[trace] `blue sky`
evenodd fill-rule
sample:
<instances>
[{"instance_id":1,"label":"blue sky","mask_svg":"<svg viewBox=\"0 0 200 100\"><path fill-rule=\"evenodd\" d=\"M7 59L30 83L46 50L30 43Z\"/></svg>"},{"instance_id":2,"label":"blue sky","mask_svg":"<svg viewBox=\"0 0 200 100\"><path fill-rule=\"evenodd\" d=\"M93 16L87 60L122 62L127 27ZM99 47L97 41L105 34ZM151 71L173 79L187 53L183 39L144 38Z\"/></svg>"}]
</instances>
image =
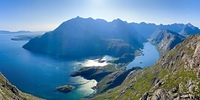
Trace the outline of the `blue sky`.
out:
<instances>
[{"instance_id":1,"label":"blue sky","mask_svg":"<svg viewBox=\"0 0 200 100\"><path fill-rule=\"evenodd\" d=\"M165 24L180 23L189 23L189 22L198 27L200 27L200 0L0 0L0 30L5 30L16 31L20 30L41 31L47 31L52 30L59 26L63 22L74 17L78 16L86 18L91 17L96 19L97 18L106 19L104 20L111 21L117 18L130 22L139 22L137 23L143 22L160 24L161 23Z\"/></svg>"}]
</instances>

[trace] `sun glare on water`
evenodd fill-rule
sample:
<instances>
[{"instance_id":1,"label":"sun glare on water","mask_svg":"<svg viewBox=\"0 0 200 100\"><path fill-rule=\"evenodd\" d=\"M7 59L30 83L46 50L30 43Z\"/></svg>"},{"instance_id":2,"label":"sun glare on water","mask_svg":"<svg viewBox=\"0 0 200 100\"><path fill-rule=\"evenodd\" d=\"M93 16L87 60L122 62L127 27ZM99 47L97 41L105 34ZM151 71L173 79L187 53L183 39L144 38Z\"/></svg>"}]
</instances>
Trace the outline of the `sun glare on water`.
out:
<instances>
[{"instance_id":1,"label":"sun glare on water","mask_svg":"<svg viewBox=\"0 0 200 100\"><path fill-rule=\"evenodd\" d=\"M99 60L87 60L87 61L83 63L83 66L91 67L94 66L104 66L108 64L107 62L103 62L101 63L97 61Z\"/></svg>"},{"instance_id":2,"label":"sun glare on water","mask_svg":"<svg viewBox=\"0 0 200 100\"><path fill-rule=\"evenodd\" d=\"M79 66L80 65L84 67L88 67L101 66L105 66L111 63L108 63L108 61L114 59L113 57L107 55L101 58L95 59L87 59L83 61L79 62L77 62L73 65L75 66Z\"/></svg>"}]
</instances>

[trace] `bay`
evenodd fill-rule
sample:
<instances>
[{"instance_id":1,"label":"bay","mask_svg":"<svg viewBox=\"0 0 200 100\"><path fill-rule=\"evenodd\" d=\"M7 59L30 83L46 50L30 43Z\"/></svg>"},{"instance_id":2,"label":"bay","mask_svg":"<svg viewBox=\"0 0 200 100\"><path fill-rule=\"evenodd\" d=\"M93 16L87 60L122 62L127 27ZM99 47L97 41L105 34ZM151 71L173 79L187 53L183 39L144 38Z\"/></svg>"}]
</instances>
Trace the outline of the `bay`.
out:
<instances>
[{"instance_id":1,"label":"bay","mask_svg":"<svg viewBox=\"0 0 200 100\"><path fill-rule=\"evenodd\" d=\"M22 48L23 45L29 41L12 41L11 38L16 36L19 35L30 35L30 33L24 34L25 33L21 34L0 34L0 70L7 78L10 82L18 87L21 91L32 94L39 97L50 100L78 100L91 94L95 91L94 90L90 89L98 83L94 80L87 80L81 77L70 77L70 73L76 70L81 66L79 65L75 65L75 63L79 61L72 60L60 59L53 58L47 55L44 55L31 52ZM71 92L66 94L57 92L54 92L53 89L59 86L66 85L66 84L75 86L76 88L75 90Z\"/></svg>"},{"instance_id":2,"label":"bay","mask_svg":"<svg viewBox=\"0 0 200 100\"><path fill-rule=\"evenodd\" d=\"M10 39L20 35L31 35L31 33L27 33L28 34L22 33L24 34L0 34L0 72L2 72L12 84L16 85L21 91L32 94L39 97L50 100L78 100L82 98L90 95L96 91L90 89L98 83L94 80L87 80L81 77L70 77L71 73L85 66L93 66L97 65L99 66L103 66L107 64L106 62L99 62L99 57L88 58L76 60L72 59L62 59L54 58L50 56L31 52L22 48L23 45L29 41L14 41ZM142 49L143 55L141 56L137 56L127 67L127 70L135 66L145 67L146 66L152 66L159 57L159 54L155 46L147 42L144 45L144 49ZM76 88L75 90L66 94L52 91L53 89L59 86L66 85L74 85ZM105 56L101 58L101 61L106 61L114 59L109 56Z\"/></svg>"}]
</instances>

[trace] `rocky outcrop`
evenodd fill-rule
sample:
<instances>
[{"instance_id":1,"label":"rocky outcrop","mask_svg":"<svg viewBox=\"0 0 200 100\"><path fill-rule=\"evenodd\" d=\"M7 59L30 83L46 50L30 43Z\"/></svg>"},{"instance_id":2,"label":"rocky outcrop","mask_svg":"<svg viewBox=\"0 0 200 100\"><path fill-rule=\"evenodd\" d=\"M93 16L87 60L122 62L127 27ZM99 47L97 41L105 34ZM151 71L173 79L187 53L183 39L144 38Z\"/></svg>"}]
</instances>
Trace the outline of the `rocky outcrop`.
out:
<instances>
[{"instance_id":1,"label":"rocky outcrop","mask_svg":"<svg viewBox=\"0 0 200 100\"><path fill-rule=\"evenodd\" d=\"M185 100L198 100L200 97L199 92L200 94L199 87L199 82L198 71L200 67L200 42L200 35L192 35L185 39L184 42L183 42L179 44L173 49L164 56L157 61L156 65L161 67L162 69L166 69L168 73L162 80L165 83L160 86L153 86L153 88L151 88L151 91L155 91L153 94L153 96L149 98L156 99L156 98L171 99L169 100L175 99L180 100L178 99ZM156 89L156 88L160 88L161 89Z\"/></svg>"},{"instance_id":2,"label":"rocky outcrop","mask_svg":"<svg viewBox=\"0 0 200 100\"><path fill-rule=\"evenodd\" d=\"M200 41L199 43L200 39L200 34L195 34L197 35L192 35L185 39L182 43L177 45L174 49L169 52L164 56L157 61L156 63L158 66L162 66L162 68L168 68L168 69L172 67L181 65L185 67L183 68L188 70L191 69L195 70L195 73L198 74L198 70L200 69L198 69L200 66ZM175 71L178 69L173 70Z\"/></svg>"},{"instance_id":3,"label":"rocky outcrop","mask_svg":"<svg viewBox=\"0 0 200 100\"><path fill-rule=\"evenodd\" d=\"M68 85L63 85L65 86L60 86L55 88L54 91L57 92L67 93L72 91L76 88L74 86Z\"/></svg>"},{"instance_id":4,"label":"rocky outcrop","mask_svg":"<svg viewBox=\"0 0 200 100\"><path fill-rule=\"evenodd\" d=\"M3 75L3 74L0 73L0 99L3 100L43 100L41 99L36 97L29 94L24 93L22 92L15 86L10 83L9 82Z\"/></svg>"},{"instance_id":5,"label":"rocky outcrop","mask_svg":"<svg viewBox=\"0 0 200 100\"><path fill-rule=\"evenodd\" d=\"M94 79L96 79L94 80L99 81L103 78L109 74L113 72L113 70L107 70L107 68L103 67L84 67L80 69L79 70L72 73L71 74L70 76L74 77L79 76L81 76L87 79L91 79L89 80Z\"/></svg>"}]
</instances>

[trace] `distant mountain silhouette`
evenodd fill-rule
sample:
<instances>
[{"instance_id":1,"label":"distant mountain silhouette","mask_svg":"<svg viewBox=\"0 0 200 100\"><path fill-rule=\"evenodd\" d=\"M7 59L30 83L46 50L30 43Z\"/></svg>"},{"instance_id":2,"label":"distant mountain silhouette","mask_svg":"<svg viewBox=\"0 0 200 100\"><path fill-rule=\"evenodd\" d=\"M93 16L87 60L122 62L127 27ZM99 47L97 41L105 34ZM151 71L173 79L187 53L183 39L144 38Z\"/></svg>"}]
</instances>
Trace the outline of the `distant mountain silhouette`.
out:
<instances>
[{"instance_id":1,"label":"distant mountain silhouette","mask_svg":"<svg viewBox=\"0 0 200 100\"><path fill-rule=\"evenodd\" d=\"M45 33L43 36L34 38L29 41L28 43L23 46L23 48L33 51L51 54L56 56L73 57L95 56L98 55L106 55L106 54L114 56L121 56L126 53L130 53L133 54L135 50L138 50L143 47L142 43L146 40L139 35L132 27L130 24L119 19L115 20L111 22L106 22L105 20L99 19L95 20L91 18L84 19L84 18L77 17L63 23L57 28L53 31Z\"/></svg>"},{"instance_id":2,"label":"distant mountain silhouette","mask_svg":"<svg viewBox=\"0 0 200 100\"><path fill-rule=\"evenodd\" d=\"M4 30L0 30L0 34L4 34L13 33L32 33L30 31L26 31L24 30L11 32L11 31Z\"/></svg>"},{"instance_id":3,"label":"distant mountain silhouette","mask_svg":"<svg viewBox=\"0 0 200 100\"><path fill-rule=\"evenodd\" d=\"M195 34L200 33L200 29L197 27L196 27L189 23L187 24L180 24L174 23L176 24L166 25L162 25L162 24L158 26L157 30L167 30L165 29L173 31L180 34L180 35L187 36L193 34Z\"/></svg>"},{"instance_id":4,"label":"distant mountain silhouette","mask_svg":"<svg viewBox=\"0 0 200 100\"><path fill-rule=\"evenodd\" d=\"M182 29L179 33L184 36L187 36L193 34L200 33L200 29L199 28L192 25L192 24L189 23L185 25L184 26Z\"/></svg>"},{"instance_id":5,"label":"distant mountain silhouette","mask_svg":"<svg viewBox=\"0 0 200 100\"><path fill-rule=\"evenodd\" d=\"M46 32L45 34L40 37L32 38L28 43L23 46L23 48L33 51L38 52L50 54L57 56L70 57L83 57L87 56L106 55L117 56L117 57L121 56L125 54L134 54L135 51L143 48L143 43L147 41L147 40L155 31L164 30L170 30L175 32L180 33L185 36L191 34L199 32L199 29L196 27L192 27L192 25L176 24L166 25L162 25L148 24L144 22L140 23L128 23L119 19L113 20L112 22L108 22L102 19L97 19L77 17L64 22L58 27L54 30L50 32Z\"/></svg>"},{"instance_id":6,"label":"distant mountain silhouette","mask_svg":"<svg viewBox=\"0 0 200 100\"><path fill-rule=\"evenodd\" d=\"M134 30L138 33L144 38L146 39L150 38L151 34L158 28L158 26L154 24L148 24L144 22L137 24L139 23L133 23L135 22L131 23L130 23Z\"/></svg>"}]
</instances>

